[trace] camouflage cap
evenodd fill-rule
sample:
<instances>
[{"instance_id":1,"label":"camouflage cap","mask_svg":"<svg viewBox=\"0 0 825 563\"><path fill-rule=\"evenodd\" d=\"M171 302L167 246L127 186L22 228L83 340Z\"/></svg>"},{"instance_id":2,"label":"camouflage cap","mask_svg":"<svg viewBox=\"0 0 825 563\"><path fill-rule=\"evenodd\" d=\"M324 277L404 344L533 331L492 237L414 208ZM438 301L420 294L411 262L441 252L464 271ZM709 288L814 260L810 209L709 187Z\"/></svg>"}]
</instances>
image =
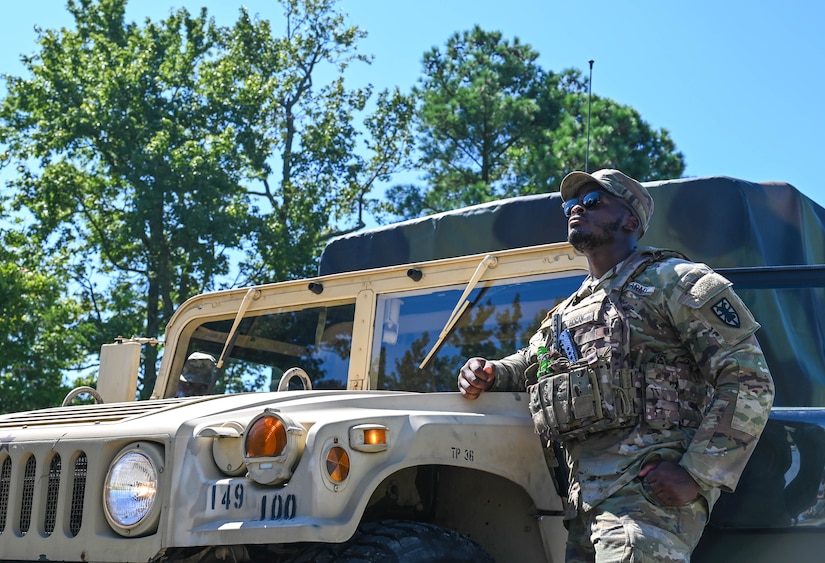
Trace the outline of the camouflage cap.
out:
<instances>
[{"instance_id":1,"label":"camouflage cap","mask_svg":"<svg viewBox=\"0 0 825 563\"><path fill-rule=\"evenodd\" d=\"M615 169L602 169L590 174L579 171L570 172L562 181L560 190L563 202L579 195L579 190L583 185L593 182L601 186L608 192L626 201L634 211L641 224L640 238L647 229L654 207L654 202L647 189L636 180Z\"/></svg>"},{"instance_id":2,"label":"camouflage cap","mask_svg":"<svg viewBox=\"0 0 825 563\"><path fill-rule=\"evenodd\" d=\"M188 383L210 384L217 361L212 355L200 352L194 352L186 359L180 378L181 381Z\"/></svg>"}]
</instances>

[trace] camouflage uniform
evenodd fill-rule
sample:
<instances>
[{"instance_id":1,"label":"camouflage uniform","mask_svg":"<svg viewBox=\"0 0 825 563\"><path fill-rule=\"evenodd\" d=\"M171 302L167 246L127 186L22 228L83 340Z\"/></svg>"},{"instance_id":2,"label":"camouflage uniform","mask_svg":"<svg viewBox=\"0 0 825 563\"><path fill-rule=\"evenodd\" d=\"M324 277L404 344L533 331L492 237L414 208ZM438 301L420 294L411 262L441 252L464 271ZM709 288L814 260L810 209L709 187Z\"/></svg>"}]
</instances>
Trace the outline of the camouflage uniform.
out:
<instances>
[{"instance_id":1,"label":"camouflage uniform","mask_svg":"<svg viewBox=\"0 0 825 563\"><path fill-rule=\"evenodd\" d=\"M571 519L567 561L594 561L593 539L599 538L600 559L609 552L619 561L687 561L701 534L709 512L721 491L733 491L768 417L773 397L773 384L765 360L754 335L759 326L725 279L706 266L673 256L649 263L626 284L620 298L629 337L630 358L621 358L618 364L639 374L637 399L642 413L631 427L609 430L582 438L563 439L570 479L567 518ZM674 509L660 504L637 476L645 463L656 459L680 463L700 486L700 498ZM560 352L549 315L527 348L494 363L496 378L492 390L526 390L528 367L536 364L543 347L558 356ZM616 266L597 281L589 277L558 312L562 328L574 329L581 319L565 313L575 304L611 288L624 270L645 248Z\"/></svg>"}]
</instances>

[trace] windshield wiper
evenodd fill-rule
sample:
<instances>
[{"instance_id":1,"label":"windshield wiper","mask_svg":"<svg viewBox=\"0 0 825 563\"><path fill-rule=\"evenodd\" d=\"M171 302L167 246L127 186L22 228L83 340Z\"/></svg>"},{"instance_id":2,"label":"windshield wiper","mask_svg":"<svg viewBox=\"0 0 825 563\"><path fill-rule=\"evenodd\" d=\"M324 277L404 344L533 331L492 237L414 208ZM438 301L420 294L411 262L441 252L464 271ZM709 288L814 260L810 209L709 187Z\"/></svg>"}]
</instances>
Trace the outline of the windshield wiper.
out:
<instances>
[{"instance_id":1,"label":"windshield wiper","mask_svg":"<svg viewBox=\"0 0 825 563\"><path fill-rule=\"evenodd\" d=\"M491 255L487 255L483 259L470 279L465 289L452 312L434 345L419 366L419 369L423 369L443 343L447 336L455 325L460 319L470 304L468 296L473 291L488 268L494 268L497 264L497 258Z\"/></svg>"},{"instance_id":2,"label":"windshield wiper","mask_svg":"<svg viewBox=\"0 0 825 563\"><path fill-rule=\"evenodd\" d=\"M218 360L217 360L215 376L213 377L206 394L210 394L216 382L223 367L225 360L231 352L237 338L238 329L241 322L252 301L259 298L261 294L260 290L254 288L250 288L245 295L240 306L226 340L224 347Z\"/></svg>"}]
</instances>

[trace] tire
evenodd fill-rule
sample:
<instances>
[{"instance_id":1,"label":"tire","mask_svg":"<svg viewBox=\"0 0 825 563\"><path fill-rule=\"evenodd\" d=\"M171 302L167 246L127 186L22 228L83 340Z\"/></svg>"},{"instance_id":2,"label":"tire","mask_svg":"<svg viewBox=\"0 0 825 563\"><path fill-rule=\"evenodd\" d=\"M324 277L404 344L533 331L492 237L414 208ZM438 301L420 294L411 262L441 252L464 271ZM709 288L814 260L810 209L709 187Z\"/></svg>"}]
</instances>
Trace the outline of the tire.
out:
<instances>
[{"instance_id":1,"label":"tire","mask_svg":"<svg viewBox=\"0 0 825 563\"><path fill-rule=\"evenodd\" d=\"M479 545L460 533L431 524L408 521L391 521L370 522L362 524L350 540L341 544L312 544L294 559L289 559L290 563L482 563L494 563L493 558Z\"/></svg>"}]
</instances>

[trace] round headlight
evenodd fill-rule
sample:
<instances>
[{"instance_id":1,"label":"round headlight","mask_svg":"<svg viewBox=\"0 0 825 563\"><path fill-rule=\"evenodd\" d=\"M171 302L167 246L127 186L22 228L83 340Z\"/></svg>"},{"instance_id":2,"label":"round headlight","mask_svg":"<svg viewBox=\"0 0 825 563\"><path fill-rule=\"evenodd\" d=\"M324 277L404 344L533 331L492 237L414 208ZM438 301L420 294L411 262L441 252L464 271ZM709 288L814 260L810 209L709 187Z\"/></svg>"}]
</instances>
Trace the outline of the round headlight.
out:
<instances>
[{"instance_id":1,"label":"round headlight","mask_svg":"<svg viewBox=\"0 0 825 563\"><path fill-rule=\"evenodd\" d=\"M111 526L121 535L132 536L153 532L156 528L159 517L159 479L162 468L162 457L160 449L156 445L141 443L131 445L120 451L112 463L107 474L104 486L104 511Z\"/></svg>"}]
</instances>

